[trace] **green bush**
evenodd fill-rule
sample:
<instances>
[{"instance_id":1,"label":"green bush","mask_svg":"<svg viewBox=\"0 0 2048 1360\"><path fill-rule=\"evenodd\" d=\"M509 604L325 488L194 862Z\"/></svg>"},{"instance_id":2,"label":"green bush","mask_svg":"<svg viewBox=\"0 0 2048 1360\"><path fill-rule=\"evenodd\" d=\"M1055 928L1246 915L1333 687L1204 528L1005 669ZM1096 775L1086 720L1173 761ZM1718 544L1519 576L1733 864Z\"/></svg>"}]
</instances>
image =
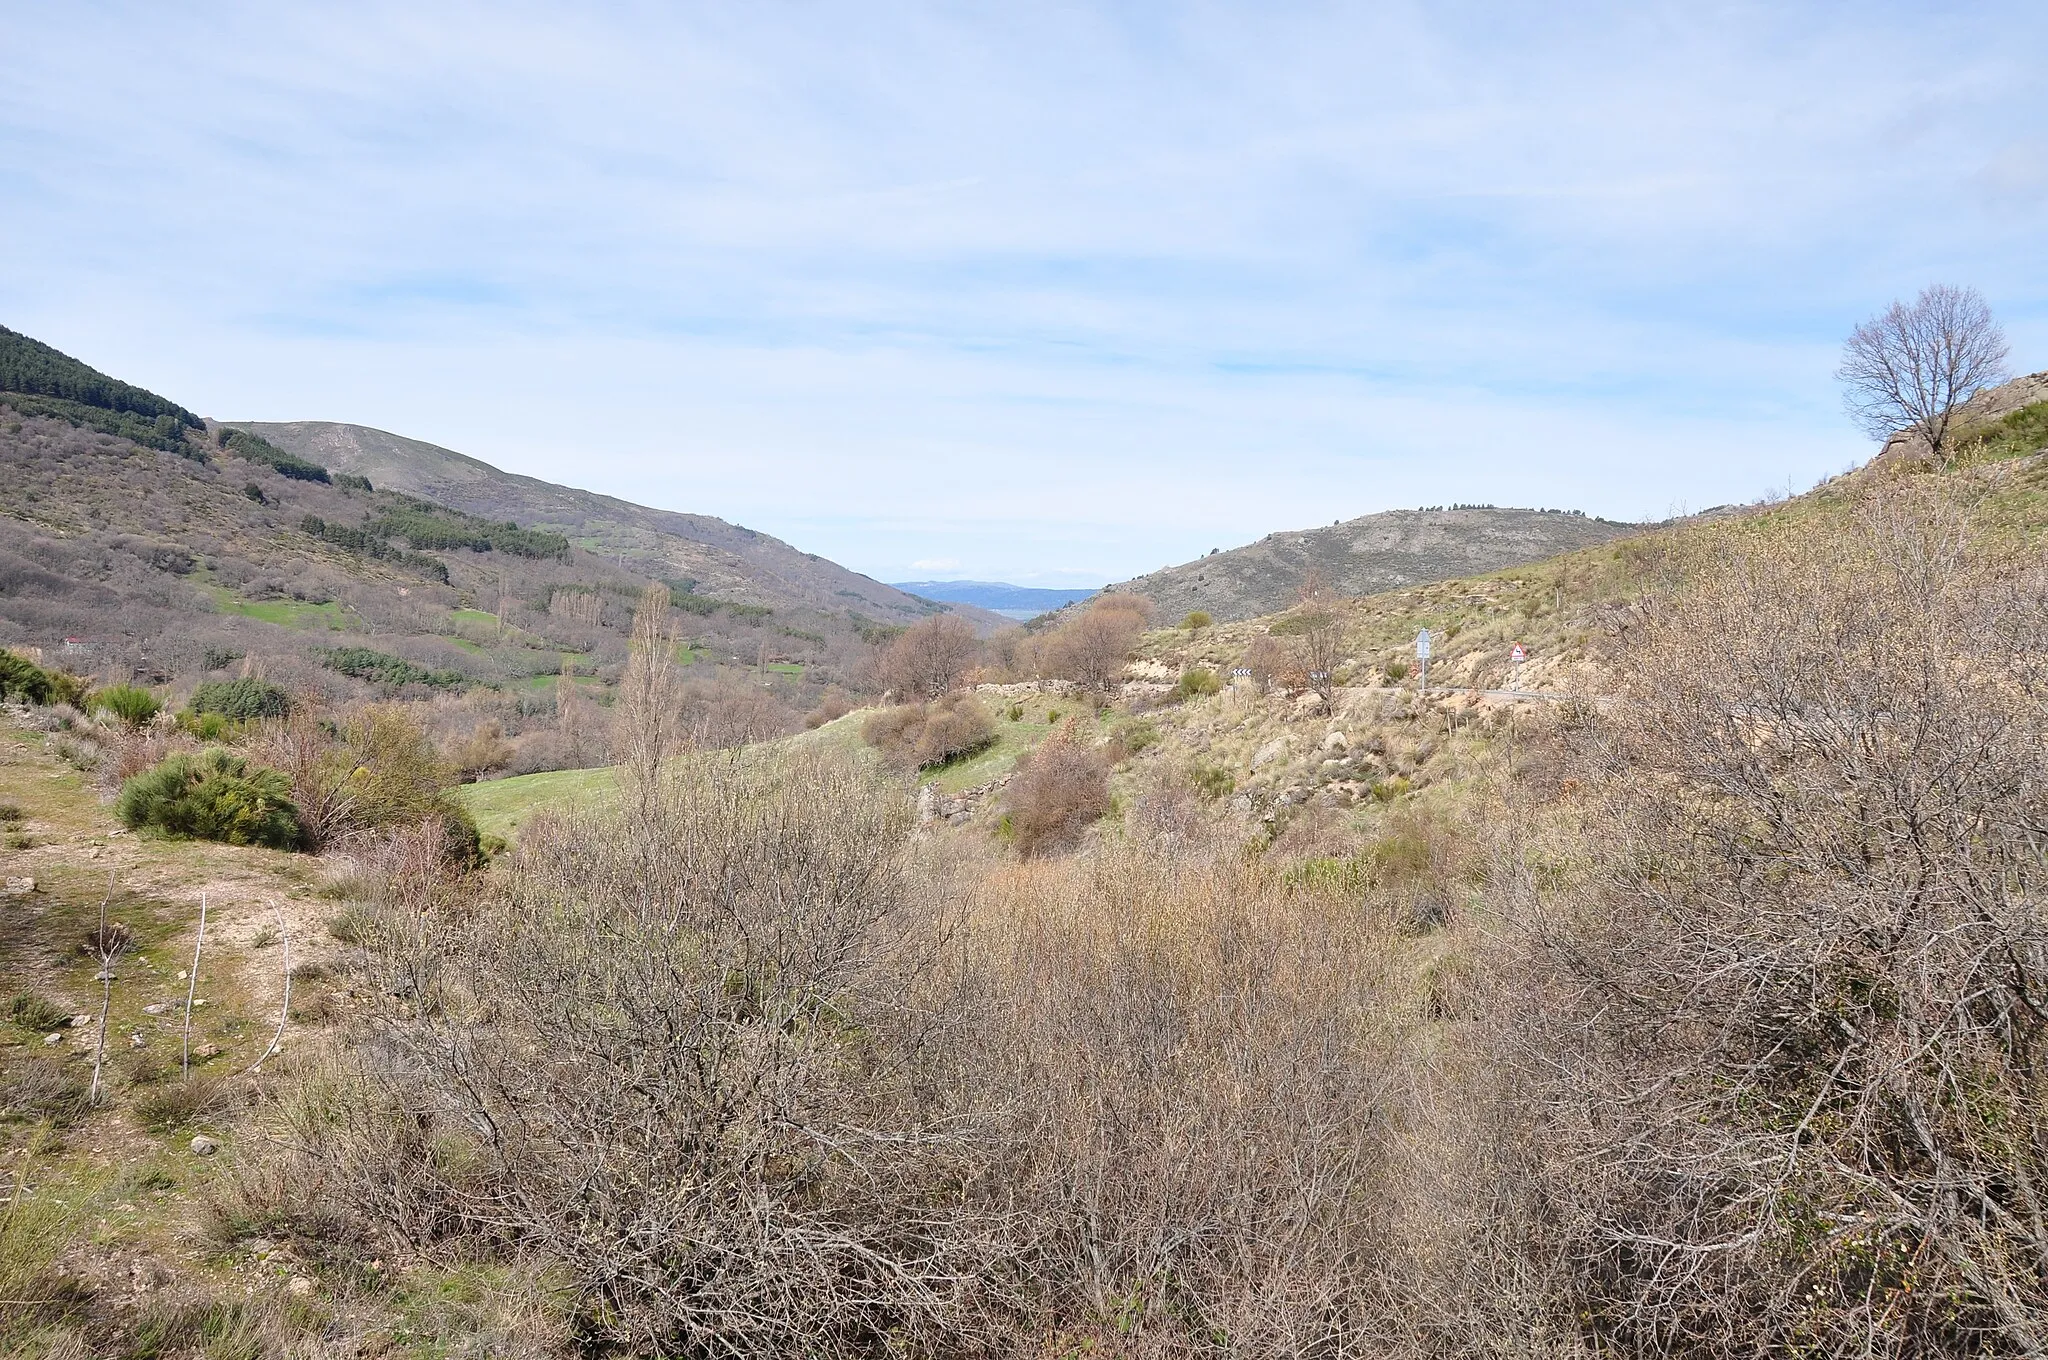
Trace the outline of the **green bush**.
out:
<instances>
[{"instance_id":1,"label":"green bush","mask_svg":"<svg viewBox=\"0 0 2048 1360\"><path fill-rule=\"evenodd\" d=\"M1176 701L1184 701L1191 698L1216 694L1222 689L1221 679L1215 672L1205 667L1191 667L1181 675L1170 696Z\"/></svg>"},{"instance_id":2,"label":"green bush","mask_svg":"<svg viewBox=\"0 0 2048 1360\"><path fill-rule=\"evenodd\" d=\"M1394 661L1388 663L1384 668L1384 672L1388 681L1397 683L1406 678L1410 671L1409 665L1404 661Z\"/></svg>"},{"instance_id":3,"label":"green bush","mask_svg":"<svg viewBox=\"0 0 2048 1360\"><path fill-rule=\"evenodd\" d=\"M62 671L44 668L10 651L0 650L0 699L35 704L82 704L88 682Z\"/></svg>"},{"instance_id":4,"label":"green bush","mask_svg":"<svg viewBox=\"0 0 2048 1360\"><path fill-rule=\"evenodd\" d=\"M116 684L95 691L87 698L88 710L110 712L130 726L137 727L145 725L162 710L161 702L147 689L129 684Z\"/></svg>"},{"instance_id":5,"label":"green bush","mask_svg":"<svg viewBox=\"0 0 2048 1360\"><path fill-rule=\"evenodd\" d=\"M302 842L301 828L287 778L276 771L248 765L240 756L216 747L197 756L176 754L125 783L116 802L115 812L130 829L153 830L167 836L295 850Z\"/></svg>"},{"instance_id":6,"label":"green bush","mask_svg":"<svg viewBox=\"0 0 2048 1360\"><path fill-rule=\"evenodd\" d=\"M1203 798L1214 801L1234 792L1235 778L1228 769L1218 766L1199 765L1190 772L1190 784Z\"/></svg>"},{"instance_id":7,"label":"green bush","mask_svg":"<svg viewBox=\"0 0 2048 1360\"><path fill-rule=\"evenodd\" d=\"M1181 622L1181 626L1185 631L1193 632L1211 626L1213 620L1210 614L1205 611L1197 610L1188 613Z\"/></svg>"},{"instance_id":8,"label":"green bush","mask_svg":"<svg viewBox=\"0 0 2048 1360\"><path fill-rule=\"evenodd\" d=\"M23 1028L40 1033L54 1030L68 1020L71 1013L65 1008L38 993L23 990L16 993L9 1002L9 1018Z\"/></svg>"},{"instance_id":9,"label":"green bush","mask_svg":"<svg viewBox=\"0 0 2048 1360\"><path fill-rule=\"evenodd\" d=\"M231 681L202 683L195 692L190 707L193 714L216 714L231 720L246 720L260 718L280 718L288 715L291 709L290 695L281 687L253 677L244 677Z\"/></svg>"},{"instance_id":10,"label":"green bush","mask_svg":"<svg viewBox=\"0 0 2048 1360\"><path fill-rule=\"evenodd\" d=\"M183 729L203 741L216 743L228 740L233 726L230 720L216 712L198 713L188 712L180 717L179 724Z\"/></svg>"},{"instance_id":11,"label":"green bush","mask_svg":"<svg viewBox=\"0 0 2048 1360\"><path fill-rule=\"evenodd\" d=\"M427 670L403 659L365 647L353 646L330 650L322 659L326 666L342 674L395 688L410 684L423 684L435 687L457 687L465 683L465 677L460 672L444 669Z\"/></svg>"}]
</instances>

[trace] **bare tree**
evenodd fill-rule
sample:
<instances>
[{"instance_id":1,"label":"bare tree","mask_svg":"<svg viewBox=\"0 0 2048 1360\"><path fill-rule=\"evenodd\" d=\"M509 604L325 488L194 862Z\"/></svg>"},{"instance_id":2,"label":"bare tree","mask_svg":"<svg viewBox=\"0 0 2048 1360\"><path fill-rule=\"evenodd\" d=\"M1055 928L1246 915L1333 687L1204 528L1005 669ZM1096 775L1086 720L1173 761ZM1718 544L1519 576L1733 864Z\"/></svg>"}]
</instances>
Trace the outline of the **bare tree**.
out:
<instances>
[{"instance_id":1,"label":"bare tree","mask_svg":"<svg viewBox=\"0 0 2048 1360\"><path fill-rule=\"evenodd\" d=\"M616 708L614 745L636 799L644 801L656 791L663 767L681 744L682 707L675 665L677 638L669 623L669 588L656 582L645 589L635 615L630 655L622 677Z\"/></svg>"},{"instance_id":2,"label":"bare tree","mask_svg":"<svg viewBox=\"0 0 2048 1360\"><path fill-rule=\"evenodd\" d=\"M980 646L970 625L955 616L940 614L928 617L901 634L889 645L881 660L880 671L883 681L901 702L920 702L938 698L953 688L972 665Z\"/></svg>"},{"instance_id":3,"label":"bare tree","mask_svg":"<svg viewBox=\"0 0 2048 1360\"><path fill-rule=\"evenodd\" d=\"M1324 578L1318 569L1311 567L1305 575L1297 595L1297 606L1288 621L1288 630L1300 638L1300 657L1309 687L1319 698L1326 710L1334 695L1334 673L1345 646L1345 627Z\"/></svg>"},{"instance_id":4,"label":"bare tree","mask_svg":"<svg viewBox=\"0 0 2048 1360\"><path fill-rule=\"evenodd\" d=\"M1939 457L1947 448L1957 408L1984 389L2005 380L2008 346L1987 305L1974 289L1936 285L1923 290L1911 307L1895 301L1886 312L1857 326L1845 345L1843 362L1836 376L1844 384L1846 409L1871 436L1881 440L1903 430L1924 442L1929 457Z\"/></svg>"},{"instance_id":5,"label":"bare tree","mask_svg":"<svg viewBox=\"0 0 2048 1360\"><path fill-rule=\"evenodd\" d=\"M1042 665L1053 674L1075 681L1092 693L1106 693L1120 680L1137 639L1148 621L1149 602L1132 595L1105 594L1097 596L1081 614L1067 623L1048 639L1042 655Z\"/></svg>"}]
</instances>

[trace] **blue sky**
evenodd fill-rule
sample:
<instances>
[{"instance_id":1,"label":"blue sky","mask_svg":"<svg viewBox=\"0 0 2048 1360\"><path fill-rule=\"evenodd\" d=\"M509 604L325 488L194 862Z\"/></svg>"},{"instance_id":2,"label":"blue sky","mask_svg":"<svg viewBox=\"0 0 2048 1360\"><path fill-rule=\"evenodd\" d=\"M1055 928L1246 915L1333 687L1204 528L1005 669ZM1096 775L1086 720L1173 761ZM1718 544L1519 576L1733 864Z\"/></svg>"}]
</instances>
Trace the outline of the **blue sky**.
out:
<instances>
[{"instance_id":1,"label":"blue sky","mask_svg":"<svg viewBox=\"0 0 2048 1360\"><path fill-rule=\"evenodd\" d=\"M217 417L351 420L438 442L521 472L748 524L887 580L954 577L1092 585L1286 529L1387 508L1458 501L1560 506L1637 519L1805 486L1869 453L1842 415L1832 377L1841 337L1861 317L1933 280L1978 286L2003 319L2021 369L2048 369L2048 5L1936 4L585 5L49 5L0 0L0 321Z\"/></svg>"}]
</instances>

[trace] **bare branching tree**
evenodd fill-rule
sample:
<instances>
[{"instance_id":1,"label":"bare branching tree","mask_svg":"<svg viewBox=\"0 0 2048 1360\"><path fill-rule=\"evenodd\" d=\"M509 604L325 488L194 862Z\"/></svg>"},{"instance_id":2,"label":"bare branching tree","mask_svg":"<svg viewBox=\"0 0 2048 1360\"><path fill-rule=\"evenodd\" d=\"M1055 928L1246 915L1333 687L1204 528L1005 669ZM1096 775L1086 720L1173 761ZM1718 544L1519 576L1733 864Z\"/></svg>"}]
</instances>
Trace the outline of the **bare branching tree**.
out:
<instances>
[{"instance_id":1,"label":"bare branching tree","mask_svg":"<svg viewBox=\"0 0 2048 1360\"><path fill-rule=\"evenodd\" d=\"M1137 639L1149 620L1150 602L1133 595L1107 592L1092 599L1086 608L1048 637L1041 653L1041 666L1052 675L1077 682L1090 693L1105 694L1114 689L1122 677Z\"/></svg>"},{"instance_id":2,"label":"bare branching tree","mask_svg":"<svg viewBox=\"0 0 2048 1360\"><path fill-rule=\"evenodd\" d=\"M642 804L656 793L665 764L682 745L682 698L674 664L678 640L669 622L669 590L657 582L646 587L635 615L630 655L622 677L615 712L614 748L631 795Z\"/></svg>"},{"instance_id":3,"label":"bare branching tree","mask_svg":"<svg viewBox=\"0 0 2048 1360\"><path fill-rule=\"evenodd\" d=\"M1947 449L1957 409L1979 392L2006 379L2007 344L1987 305L1975 290L1936 284L1924 290L1911 306L1895 301L1886 312L1857 326L1847 342L1837 377L1845 386L1845 403L1851 415L1873 438L1883 440L1900 431L1919 438L1929 457L1940 457Z\"/></svg>"},{"instance_id":4,"label":"bare branching tree","mask_svg":"<svg viewBox=\"0 0 2048 1360\"><path fill-rule=\"evenodd\" d=\"M1297 605L1289 620L1290 629L1299 639L1301 668L1309 686L1326 710L1334 697L1334 673L1343 653L1345 642L1344 623L1325 579L1318 569L1311 567L1304 577L1297 595Z\"/></svg>"},{"instance_id":5,"label":"bare branching tree","mask_svg":"<svg viewBox=\"0 0 2048 1360\"><path fill-rule=\"evenodd\" d=\"M881 658L880 672L883 682L900 702L913 703L937 699L953 688L973 665L980 648L970 625L957 617L939 613L920 621L892 641Z\"/></svg>"}]
</instances>

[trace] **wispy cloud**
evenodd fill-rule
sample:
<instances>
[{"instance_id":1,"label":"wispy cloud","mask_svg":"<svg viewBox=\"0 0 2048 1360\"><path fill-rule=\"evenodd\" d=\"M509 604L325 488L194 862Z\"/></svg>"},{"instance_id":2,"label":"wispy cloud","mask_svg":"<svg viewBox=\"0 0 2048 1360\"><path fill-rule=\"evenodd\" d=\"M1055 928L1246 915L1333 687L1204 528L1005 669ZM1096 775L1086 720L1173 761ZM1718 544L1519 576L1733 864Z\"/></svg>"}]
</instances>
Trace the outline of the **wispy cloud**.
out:
<instances>
[{"instance_id":1,"label":"wispy cloud","mask_svg":"<svg viewBox=\"0 0 2048 1360\"><path fill-rule=\"evenodd\" d=\"M10 15L10 41L34 55L0 83L0 237L0 319L219 415L363 420L533 473L741 521L886 578L944 558L975 578L1072 570L1109 579L1286 528L1393 505L1471 499L1647 516L1809 482L1860 453L1828 381L1840 335L1861 315L1935 278L1977 284L2007 318L2021 362L2048 368L2048 286L2040 270L2048 117L2034 60L2048 34L2040 6L1511 5L942 7L40 6Z\"/></svg>"}]
</instances>

